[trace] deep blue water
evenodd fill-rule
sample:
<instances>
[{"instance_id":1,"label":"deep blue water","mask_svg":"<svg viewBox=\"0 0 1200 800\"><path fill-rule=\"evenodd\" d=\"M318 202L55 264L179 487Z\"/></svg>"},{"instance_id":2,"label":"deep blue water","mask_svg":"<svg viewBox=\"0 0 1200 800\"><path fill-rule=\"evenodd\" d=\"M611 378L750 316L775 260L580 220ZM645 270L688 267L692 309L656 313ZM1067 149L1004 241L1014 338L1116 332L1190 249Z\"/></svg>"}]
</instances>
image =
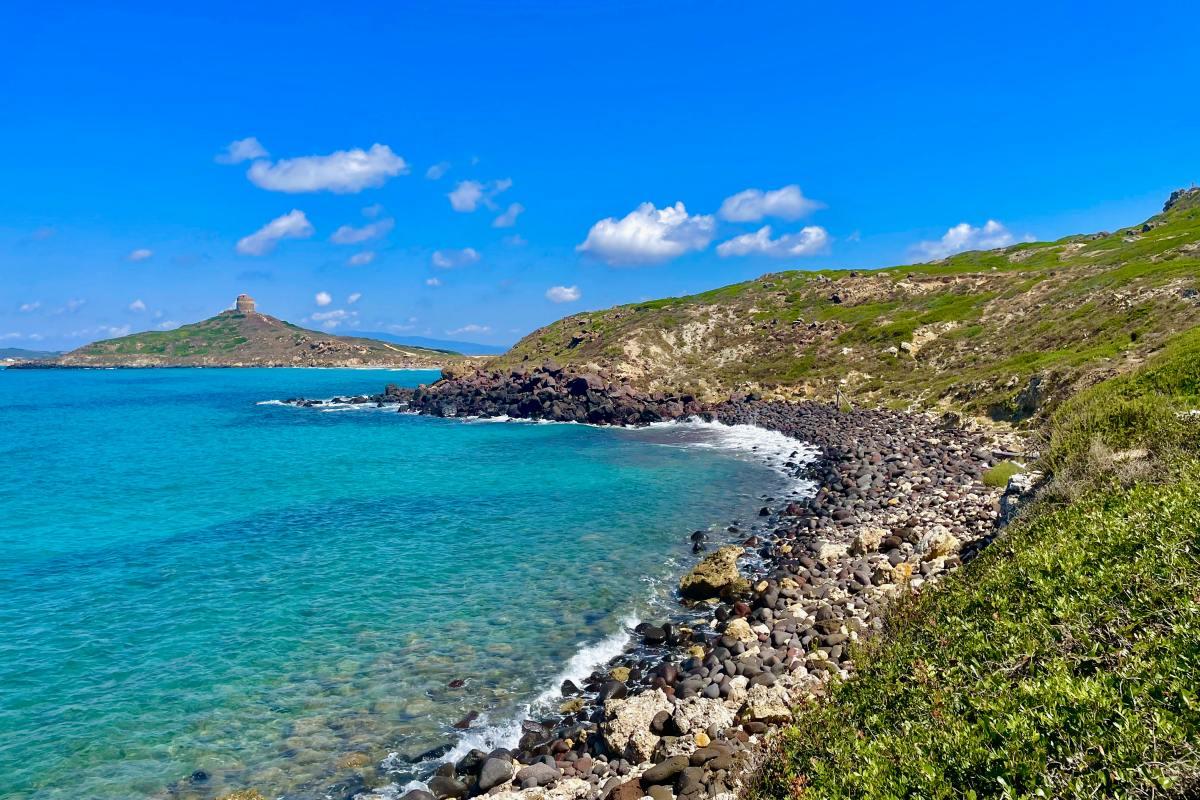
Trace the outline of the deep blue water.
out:
<instances>
[{"instance_id":1,"label":"deep blue water","mask_svg":"<svg viewBox=\"0 0 1200 800\"><path fill-rule=\"evenodd\" d=\"M573 655L578 669L619 645L623 620L648 613L690 558L685 534L750 513L764 489L782 482L764 466L709 430L662 428L632 432L569 425L470 423L370 410L327 412L259 403L278 398L378 391L388 381L411 385L434 379L432 372L284 370L0 371L0 798L137 798L163 796L167 786L202 768L212 776L206 785L183 788L176 796L213 797L230 788L252 785L267 794L309 797L350 771L346 758L358 753L374 764L391 752L415 754L454 738L448 726L472 709L485 712L474 737L511 718L555 681ZM455 677L469 680L465 690L446 687Z\"/></svg>"}]
</instances>

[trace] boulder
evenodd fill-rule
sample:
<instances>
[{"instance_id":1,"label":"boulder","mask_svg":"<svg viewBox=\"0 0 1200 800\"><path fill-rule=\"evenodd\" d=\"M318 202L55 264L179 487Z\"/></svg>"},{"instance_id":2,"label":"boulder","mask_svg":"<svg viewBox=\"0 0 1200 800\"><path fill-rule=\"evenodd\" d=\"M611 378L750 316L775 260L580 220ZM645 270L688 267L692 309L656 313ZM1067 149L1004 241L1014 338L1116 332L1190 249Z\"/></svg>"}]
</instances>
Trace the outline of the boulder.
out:
<instances>
[{"instance_id":1,"label":"boulder","mask_svg":"<svg viewBox=\"0 0 1200 800\"><path fill-rule=\"evenodd\" d=\"M673 783L677 775L690 766L689 757L680 755L668 758L660 763L653 766L641 775L641 780L644 785L666 784Z\"/></svg>"},{"instance_id":2,"label":"boulder","mask_svg":"<svg viewBox=\"0 0 1200 800\"><path fill-rule=\"evenodd\" d=\"M650 759L661 737L651 732L651 723L660 711L671 711L672 705L664 692L660 688L628 698L610 700L603 705L606 719L602 726L602 731L606 745L612 753L618 754L634 763L640 763Z\"/></svg>"},{"instance_id":3,"label":"boulder","mask_svg":"<svg viewBox=\"0 0 1200 800\"><path fill-rule=\"evenodd\" d=\"M491 757L484 762L481 768L479 776L479 786L482 791L486 791L494 787L508 782L513 778L515 770L512 762L508 758Z\"/></svg>"},{"instance_id":4,"label":"boulder","mask_svg":"<svg viewBox=\"0 0 1200 800\"><path fill-rule=\"evenodd\" d=\"M469 794L467 785L453 778L441 775L436 775L428 781L429 792L438 800L443 800L464 798Z\"/></svg>"},{"instance_id":5,"label":"boulder","mask_svg":"<svg viewBox=\"0 0 1200 800\"><path fill-rule=\"evenodd\" d=\"M516 782L524 787L530 782L537 786L546 786L562 779L562 774L558 769L543 762L536 762L519 770L516 774Z\"/></svg>"},{"instance_id":6,"label":"boulder","mask_svg":"<svg viewBox=\"0 0 1200 800\"><path fill-rule=\"evenodd\" d=\"M686 598L700 600L718 597L724 594L733 586L744 580L738 571L737 560L743 553L742 547L725 546L707 556L680 580L680 593Z\"/></svg>"}]
</instances>

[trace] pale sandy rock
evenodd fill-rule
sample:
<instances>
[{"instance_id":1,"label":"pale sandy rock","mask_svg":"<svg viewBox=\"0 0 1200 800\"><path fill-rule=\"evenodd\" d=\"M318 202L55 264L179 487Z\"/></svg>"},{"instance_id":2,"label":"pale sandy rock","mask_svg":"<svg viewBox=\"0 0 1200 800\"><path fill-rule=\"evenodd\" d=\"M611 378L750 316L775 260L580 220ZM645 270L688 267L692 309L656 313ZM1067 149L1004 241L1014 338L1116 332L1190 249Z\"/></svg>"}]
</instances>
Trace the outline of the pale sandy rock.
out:
<instances>
[{"instance_id":1,"label":"pale sandy rock","mask_svg":"<svg viewBox=\"0 0 1200 800\"><path fill-rule=\"evenodd\" d=\"M662 711L672 711L672 704L660 689L629 698L609 700L605 704L605 714L607 718L602 727L605 743L611 750L636 763L647 761L651 756L660 739L650 731L650 725L655 715Z\"/></svg>"},{"instance_id":2,"label":"pale sandy rock","mask_svg":"<svg viewBox=\"0 0 1200 800\"><path fill-rule=\"evenodd\" d=\"M758 642L757 634L751 628L748 622L744 618L736 617L728 621L724 630L724 634L736 640L744 642Z\"/></svg>"},{"instance_id":3,"label":"pale sandy rock","mask_svg":"<svg viewBox=\"0 0 1200 800\"><path fill-rule=\"evenodd\" d=\"M721 700L694 696L678 702L672 719L682 734L690 734L706 730L715 723L722 732L733 724L734 716Z\"/></svg>"},{"instance_id":4,"label":"pale sandy rock","mask_svg":"<svg viewBox=\"0 0 1200 800\"><path fill-rule=\"evenodd\" d=\"M783 687L777 685L769 687L761 685L757 685L750 688L740 716L744 720L755 721L767 723L780 723L790 721L792 717L789 701Z\"/></svg>"}]
</instances>

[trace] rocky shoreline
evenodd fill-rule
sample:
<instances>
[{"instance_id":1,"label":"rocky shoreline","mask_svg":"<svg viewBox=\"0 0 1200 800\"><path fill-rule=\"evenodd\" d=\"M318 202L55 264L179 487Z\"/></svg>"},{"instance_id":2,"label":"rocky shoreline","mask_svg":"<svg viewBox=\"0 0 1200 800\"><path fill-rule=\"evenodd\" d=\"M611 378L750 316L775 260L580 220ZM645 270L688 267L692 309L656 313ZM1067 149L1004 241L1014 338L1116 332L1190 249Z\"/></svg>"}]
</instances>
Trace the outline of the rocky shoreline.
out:
<instances>
[{"instance_id":1,"label":"rocky shoreline","mask_svg":"<svg viewBox=\"0 0 1200 800\"><path fill-rule=\"evenodd\" d=\"M523 736L514 748L471 752L454 763L443 763L421 788L405 792L396 784L369 792L345 793L360 800L445 800L485 795L505 800L631 800L649 795L656 800L734 797L754 770L768 732L791 719L794 708L820 696L827 681L853 674L852 645L880 631L888 608L902 593L922 590L987 546L998 530L1001 492L982 483L982 473L1006 455L982 435L927 416L875 410L841 411L825 404L767 402L745 395L708 407L687 395L646 394L597 373L574 374L551 364L507 373L470 371L412 391L389 385L383 394L321 401L290 400L291 405L368 404L439 416L502 416L600 424L634 425L695 416L728 424L756 425L814 445L820 452L816 462L787 466L817 484L806 500L768 503L751 526L728 528L726 542L700 531L690 534L694 551L706 554L680 583L681 611L673 620L638 625L630 648L578 685L565 681L557 715L522 723Z\"/></svg>"}]
</instances>

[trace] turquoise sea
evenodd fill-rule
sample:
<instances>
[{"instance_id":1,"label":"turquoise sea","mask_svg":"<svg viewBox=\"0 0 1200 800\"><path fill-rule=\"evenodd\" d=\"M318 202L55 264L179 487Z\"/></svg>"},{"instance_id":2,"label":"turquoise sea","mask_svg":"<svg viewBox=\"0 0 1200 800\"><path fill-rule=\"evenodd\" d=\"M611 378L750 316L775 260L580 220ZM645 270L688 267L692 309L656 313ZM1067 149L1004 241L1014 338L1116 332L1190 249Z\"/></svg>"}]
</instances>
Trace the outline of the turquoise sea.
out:
<instances>
[{"instance_id":1,"label":"turquoise sea","mask_svg":"<svg viewBox=\"0 0 1200 800\"><path fill-rule=\"evenodd\" d=\"M667 613L670 582L693 560L686 534L754 514L763 494L786 483L734 434L703 426L666 426L627 432L569 425L442 420L378 410L319 411L263 402L296 396L319 398L432 381L434 373L351 370L180 370L0 371L0 798L210 798L247 785L275 797L316 798L362 763L397 763L461 736L449 726L472 710L483 713L462 744L500 740L542 692L619 650L629 621Z\"/></svg>"}]
</instances>

